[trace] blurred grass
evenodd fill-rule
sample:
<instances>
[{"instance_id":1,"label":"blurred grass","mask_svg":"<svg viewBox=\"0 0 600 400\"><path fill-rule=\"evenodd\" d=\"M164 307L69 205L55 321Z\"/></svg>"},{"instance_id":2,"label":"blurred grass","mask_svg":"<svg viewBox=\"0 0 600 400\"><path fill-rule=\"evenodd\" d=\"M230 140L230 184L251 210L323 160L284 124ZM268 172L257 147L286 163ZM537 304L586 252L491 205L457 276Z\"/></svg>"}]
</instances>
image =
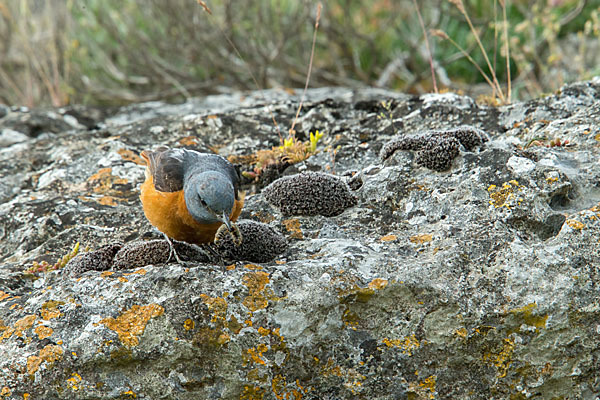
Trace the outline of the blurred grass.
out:
<instances>
[{"instance_id":1,"label":"blurred grass","mask_svg":"<svg viewBox=\"0 0 600 400\"><path fill-rule=\"evenodd\" d=\"M207 3L214 13L211 17L193 0L0 0L0 102L32 106L77 103L111 105L157 99L180 101L188 97L241 89L256 89L248 72L252 71L262 87L303 87L308 65L316 2L305 0L214 0ZM416 93L432 91L432 83L427 51L412 0L330 0L325 2L318 36L311 86L340 85L353 87L369 85ZM566 82L588 78L599 73L600 0L512 0L507 6L514 98L529 98L553 91ZM453 90L462 90L475 95L491 91L473 65L449 41L430 36L431 50L439 86ZM502 13L497 0L464 0L464 5L480 36L501 83L506 84L507 70L503 56ZM427 29L442 30L468 52L486 73L487 67L464 17L449 0L422 0L418 2ZM240 60L220 32L220 27L236 45L246 62Z\"/></svg>"}]
</instances>

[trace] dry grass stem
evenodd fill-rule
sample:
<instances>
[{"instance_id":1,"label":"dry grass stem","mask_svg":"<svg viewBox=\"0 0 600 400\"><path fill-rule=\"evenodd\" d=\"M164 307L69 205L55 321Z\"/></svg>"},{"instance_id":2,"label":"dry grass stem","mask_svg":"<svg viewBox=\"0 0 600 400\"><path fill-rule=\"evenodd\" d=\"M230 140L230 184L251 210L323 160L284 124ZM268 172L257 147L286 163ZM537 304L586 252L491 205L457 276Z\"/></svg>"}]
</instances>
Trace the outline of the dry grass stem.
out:
<instances>
[{"instance_id":1,"label":"dry grass stem","mask_svg":"<svg viewBox=\"0 0 600 400\"><path fill-rule=\"evenodd\" d=\"M294 128L299 116L303 103L309 83L312 70L313 61L315 48L316 40L322 8L322 3L317 4L317 10L313 35L312 45L310 57L308 70L306 78L305 85L299 106L296 113L295 117L288 132L290 136L294 136Z\"/></svg>"},{"instance_id":2,"label":"dry grass stem","mask_svg":"<svg viewBox=\"0 0 600 400\"><path fill-rule=\"evenodd\" d=\"M435 93L439 93L437 86L432 54L428 38L427 32L425 28L422 16L418 6L416 0L413 0L413 3L416 10L419 21L423 34L428 55L428 60L431 72L432 78L432 82Z\"/></svg>"}]
</instances>

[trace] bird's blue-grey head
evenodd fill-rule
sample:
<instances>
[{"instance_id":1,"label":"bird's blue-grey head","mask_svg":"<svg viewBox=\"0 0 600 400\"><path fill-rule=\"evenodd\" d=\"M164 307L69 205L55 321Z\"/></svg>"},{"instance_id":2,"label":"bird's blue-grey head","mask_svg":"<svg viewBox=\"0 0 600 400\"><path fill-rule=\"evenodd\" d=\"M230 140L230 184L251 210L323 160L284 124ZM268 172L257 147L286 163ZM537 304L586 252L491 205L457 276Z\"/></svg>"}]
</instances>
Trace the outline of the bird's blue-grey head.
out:
<instances>
[{"instance_id":1,"label":"bird's blue-grey head","mask_svg":"<svg viewBox=\"0 0 600 400\"><path fill-rule=\"evenodd\" d=\"M208 171L200 173L192 174L185 179L184 190L184 198L189 212L196 221L206 224L220 222L225 223L229 228L231 223L229 218L233 209L235 197L234 192L234 188L230 178L220 172L214 171Z\"/></svg>"}]
</instances>

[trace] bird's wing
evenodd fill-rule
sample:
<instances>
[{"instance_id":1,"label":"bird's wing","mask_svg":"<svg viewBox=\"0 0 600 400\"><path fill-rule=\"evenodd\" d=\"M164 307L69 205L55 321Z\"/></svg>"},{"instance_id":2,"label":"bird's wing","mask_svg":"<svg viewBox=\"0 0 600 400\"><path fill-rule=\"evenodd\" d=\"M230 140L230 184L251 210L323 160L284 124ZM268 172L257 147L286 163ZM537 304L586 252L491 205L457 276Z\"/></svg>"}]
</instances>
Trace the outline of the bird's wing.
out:
<instances>
[{"instance_id":1,"label":"bird's wing","mask_svg":"<svg viewBox=\"0 0 600 400\"><path fill-rule=\"evenodd\" d=\"M156 190L162 192L176 192L183 189L184 165L184 152L180 149L170 149L166 147L160 147L154 151L148 150L142 151L141 156L145 159L149 171L153 179L154 185Z\"/></svg>"}]
</instances>

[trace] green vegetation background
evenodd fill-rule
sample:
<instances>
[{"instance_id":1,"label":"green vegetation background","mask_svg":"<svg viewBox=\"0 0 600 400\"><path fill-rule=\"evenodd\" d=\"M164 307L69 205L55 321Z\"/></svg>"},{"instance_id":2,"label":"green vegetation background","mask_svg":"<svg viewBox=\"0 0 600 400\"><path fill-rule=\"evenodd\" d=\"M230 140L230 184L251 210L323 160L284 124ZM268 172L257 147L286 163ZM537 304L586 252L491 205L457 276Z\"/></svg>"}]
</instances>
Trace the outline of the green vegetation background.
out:
<instances>
[{"instance_id":1,"label":"green vegetation background","mask_svg":"<svg viewBox=\"0 0 600 400\"><path fill-rule=\"evenodd\" d=\"M241 89L256 89L248 71L255 75L261 88L279 87L290 88L303 87L308 65L316 12L316 0L215 0L206 2L214 14L209 14L194 0L0 0L0 102L11 105L41 106L74 103L112 105L159 99L178 102L188 97ZM474 96L493 96L492 90L475 67L456 46L439 35L440 30L463 48L485 72L489 72L474 35L458 6L460 0L326 0L323 6L316 46L311 86L377 86L413 93L433 91L428 54L415 5L419 6L428 36L438 87L443 90L462 90ZM506 3L513 99L530 98L554 91L566 82L589 78L600 73L600 0L513 0ZM501 84L506 85L507 71L505 57L501 0L463 0L464 7L481 39ZM246 61L241 61L227 41L228 36Z\"/></svg>"}]
</instances>

